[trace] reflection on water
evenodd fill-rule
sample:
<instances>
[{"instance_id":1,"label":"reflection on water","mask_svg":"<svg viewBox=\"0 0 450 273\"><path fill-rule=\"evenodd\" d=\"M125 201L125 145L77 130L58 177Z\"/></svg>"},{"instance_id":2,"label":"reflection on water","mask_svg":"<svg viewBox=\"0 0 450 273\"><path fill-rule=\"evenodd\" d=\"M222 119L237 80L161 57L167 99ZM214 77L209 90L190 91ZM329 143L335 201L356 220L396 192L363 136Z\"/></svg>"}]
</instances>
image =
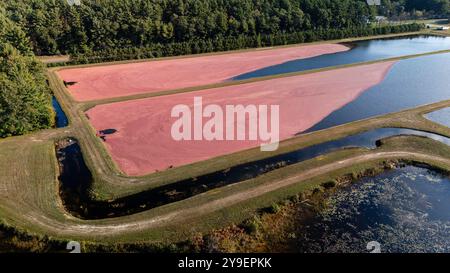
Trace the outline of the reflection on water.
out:
<instances>
[{"instance_id":1,"label":"reflection on water","mask_svg":"<svg viewBox=\"0 0 450 273\"><path fill-rule=\"evenodd\" d=\"M417 35L407 37L383 39L379 39L363 41L353 43L354 47L350 51L341 52L287 62L282 64L268 67L248 73L240 75L234 78L236 80L242 80L251 78L267 76L279 74L303 71L341 65L378 60L402 56L411 55L450 49L450 38L446 37L434 36Z\"/></svg>"},{"instance_id":2,"label":"reflection on water","mask_svg":"<svg viewBox=\"0 0 450 273\"><path fill-rule=\"evenodd\" d=\"M430 120L448 127L450 127L450 107L444 109L427 114L426 117Z\"/></svg>"},{"instance_id":3,"label":"reflection on water","mask_svg":"<svg viewBox=\"0 0 450 273\"><path fill-rule=\"evenodd\" d=\"M350 186L340 190L330 198L327 208L303 225L299 230L296 243L299 252L367 252L366 247L368 242L375 241L381 243L381 252L450 252L450 177L425 168L410 166L393 170L371 178L364 178Z\"/></svg>"}]
</instances>

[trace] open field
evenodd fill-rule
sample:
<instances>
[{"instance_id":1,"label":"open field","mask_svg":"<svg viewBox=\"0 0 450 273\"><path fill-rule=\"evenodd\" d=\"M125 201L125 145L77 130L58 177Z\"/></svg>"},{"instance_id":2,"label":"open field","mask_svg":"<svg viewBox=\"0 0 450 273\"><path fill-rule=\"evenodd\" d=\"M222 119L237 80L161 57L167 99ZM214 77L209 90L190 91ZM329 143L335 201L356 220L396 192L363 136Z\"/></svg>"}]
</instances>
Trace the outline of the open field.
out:
<instances>
[{"instance_id":1,"label":"open field","mask_svg":"<svg viewBox=\"0 0 450 273\"><path fill-rule=\"evenodd\" d=\"M270 49L241 53L222 55L215 55L146 62L125 64L110 66L98 66L86 68L75 68L63 69L57 72L66 83L73 83L68 88L76 100L81 101L95 100L144 93L148 93L223 82L241 74L292 60L306 58L348 50L349 48L340 44L321 44L315 45Z\"/></svg>"},{"instance_id":2,"label":"open field","mask_svg":"<svg viewBox=\"0 0 450 273\"><path fill-rule=\"evenodd\" d=\"M162 171L172 167L176 167L255 147L262 144L262 140L248 140L242 141L226 140L226 128L214 128L221 131L221 140L175 141L171 134L171 125L179 118L171 118L171 110L178 105L187 105L194 113L194 97L202 97L204 105L216 104L225 110L226 105L278 105L280 109L280 140L286 140L311 127L334 111L358 97L362 92L382 81L394 62L384 62L375 64L347 68L285 78L281 78L239 85L152 98L96 106L88 111L89 120L97 131L101 131L113 128L118 132L106 136L105 144L120 168L126 175L141 176L157 171ZM251 118L247 115L244 121L236 121L236 128L244 128L247 135L250 130L250 123L257 122L257 115ZM203 125L209 120L203 117ZM229 126L229 120L224 125ZM356 79L353 75L359 75Z\"/></svg>"},{"instance_id":3,"label":"open field","mask_svg":"<svg viewBox=\"0 0 450 273\"><path fill-rule=\"evenodd\" d=\"M300 192L312 189L339 176L379 167L381 162L392 159L404 159L427 163L450 171L450 147L425 138L404 136L387 139L380 148L373 150L358 148L339 150L317 158L282 168L250 180L217 189L180 201L128 216L98 220L81 220L70 215L63 207L58 192L58 170L54 147L55 140L71 137L78 139L82 149L84 158L94 177L92 195L99 200L113 199L215 171L225 170L235 165L253 161L376 128L387 127L397 127L410 128L432 132L450 137L450 129L423 118L424 114L450 106L450 100L355 122L287 139L282 142L279 151L263 154L256 148L203 161L142 177L128 177L122 173L108 154L102 141L95 136L95 131L83 113L88 109L96 110L95 103L76 103L52 69L49 73L49 81L70 122L68 128L41 131L30 135L0 140L0 218L5 224L33 234L47 235L53 238L109 243L126 242L174 242L188 238L194 234L244 220L258 209L290 197ZM331 74L340 73L346 69L361 69L361 64L323 69ZM385 68L391 65L390 61L383 60L372 63ZM313 77L315 70L296 74ZM268 78L249 81L256 84ZM287 78L288 74L270 78ZM243 83L230 83L229 88ZM129 97L119 99L126 101Z\"/></svg>"}]
</instances>

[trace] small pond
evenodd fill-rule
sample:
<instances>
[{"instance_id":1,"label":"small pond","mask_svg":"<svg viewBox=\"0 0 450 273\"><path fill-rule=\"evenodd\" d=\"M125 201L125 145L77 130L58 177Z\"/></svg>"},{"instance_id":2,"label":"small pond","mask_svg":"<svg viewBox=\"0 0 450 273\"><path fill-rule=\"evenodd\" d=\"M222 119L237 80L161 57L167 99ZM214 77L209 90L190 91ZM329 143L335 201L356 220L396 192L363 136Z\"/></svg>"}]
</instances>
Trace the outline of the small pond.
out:
<instances>
[{"instance_id":1,"label":"small pond","mask_svg":"<svg viewBox=\"0 0 450 273\"><path fill-rule=\"evenodd\" d=\"M52 103L54 110L56 114L56 120L55 124L57 128L62 128L67 126L68 124L68 119L66 115L61 107L59 103L55 97L52 98Z\"/></svg>"},{"instance_id":2,"label":"small pond","mask_svg":"<svg viewBox=\"0 0 450 273\"><path fill-rule=\"evenodd\" d=\"M360 252L367 253L367 243L372 242L379 242L381 252L411 253L424 252L430 253L439 252L450 252L450 177L425 167L417 166L409 166L385 172L375 177L364 178L349 186L340 190L329 198L327 207L311 219L302 224L297 236L296 243L297 252Z\"/></svg>"}]
</instances>

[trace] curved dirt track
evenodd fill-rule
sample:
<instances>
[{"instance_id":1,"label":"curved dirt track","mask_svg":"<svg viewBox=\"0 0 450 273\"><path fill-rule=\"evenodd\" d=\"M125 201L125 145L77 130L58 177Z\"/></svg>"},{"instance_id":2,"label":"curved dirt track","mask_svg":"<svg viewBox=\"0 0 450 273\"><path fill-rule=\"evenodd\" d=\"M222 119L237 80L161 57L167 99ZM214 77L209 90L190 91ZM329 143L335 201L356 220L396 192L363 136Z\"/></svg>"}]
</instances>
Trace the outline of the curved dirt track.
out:
<instances>
[{"instance_id":1,"label":"curved dirt track","mask_svg":"<svg viewBox=\"0 0 450 273\"><path fill-rule=\"evenodd\" d=\"M122 172L129 176L141 176L202 161L256 147L265 142L259 139L240 141L227 140L228 121L219 118L222 123L218 128L221 140L202 140L192 141L188 140L176 141L172 135L172 126L178 118L172 116L171 111L178 105L186 105L194 112L194 97L201 98L205 108L209 105L218 105L223 112L230 105L258 106L263 105L279 107L279 137L280 141L294 137L298 132L302 132L315 125L333 112L354 100L366 91L384 80L395 62L383 62L284 78L279 78L245 84L151 98L99 105L86 112L92 125L98 131L114 128L118 132L106 136L105 146ZM244 128L245 132L253 132L249 124L258 122L256 116L251 118L247 116L244 121L234 121L232 128ZM205 124L210 118L203 118L201 123Z\"/></svg>"},{"instance_id":2,"label":"curved dirt track","mask_svg":"<svg viewBox=\"0 0 450 273\"><path fill-rule=\"evenodd\" d=\"M341 44L318 44L258 50L246 52L234 52L225 54L192 56L188 57L156 60L134 63L98 66L83 68L71 68L58 71L59 76L65 81L75 83L68 87L73 97L78 101L85 101L119 97L136 94L156 92L165 90L176 89L212 84L226 81L238 75L266 67L294 60L307 58L350 50L350 48Z\"/></svg>"},{"instance_id":3,"label":"curved dirt track","mask_svg":"<svg viewBox=\"0 0 450 273\"><path fill-rule=\"evenodd\" d=\"M164 214L153 218L126 223L119 223L129 221L126 217L116 219L107 224L103 223L99 224L94 221L86 221L76 224L56 221L40 215L36 212L30 213L23 215L27 219L40 227L62 236L94 236L98 237L119 235L163 226L170 223L178 222L201 215L210 213L238 203L242 201L257 197L269 192L315 177L319 175L357 164L374 160L387 159L412 159L438 162L446 164L450 164L450 160L445 158L420 153L397 151L391 152L378 152L352 157L333 163L318 167L288 178L268 183L225 197L196 206ZM74 220L76 219L66 213L66 218Z\"/></svg>"}]
</instances>

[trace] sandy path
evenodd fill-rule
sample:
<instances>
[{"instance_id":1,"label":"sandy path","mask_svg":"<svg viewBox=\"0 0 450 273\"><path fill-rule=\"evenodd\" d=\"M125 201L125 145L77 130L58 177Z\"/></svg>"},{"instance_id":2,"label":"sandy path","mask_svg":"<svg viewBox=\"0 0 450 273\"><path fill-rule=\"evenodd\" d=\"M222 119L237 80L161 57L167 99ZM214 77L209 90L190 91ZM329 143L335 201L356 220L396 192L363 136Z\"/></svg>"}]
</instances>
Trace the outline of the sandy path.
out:
<instances>
[{"instance_id":1,"label":"sandy path","mask_svg":"<svg viewBox=\"0 0 450 273\"><path fill-rule=\"evenodd\" d=\"M138 176L165 170L171 166L175 167L197 162L259 146L263 142L250 140L240 141L222 141L218 140L210 141L175 141L171 134L171 127L178 118L171 118L171 111L174 106L181 104L188 105L192 110L194 96L202 97L204 107L211 104L219 105L223 110L228 105L280 105L280 139L285 140L313 126L334 111L357 98L364 91L382 81L394 62L379 63L277 79L199 91L96 106L87 112L92 124L97 130L115 129L119 131L106 137L106 146L113 158L125 174L132 176ZM235 128L239 126L245 126L248 132L249 126L247 118L246 124L236 124ZM204 124L210 119L203 119ZM223 132L224 139L227 132Z\"/></svg>"},{"instance_id":2,"label":"sandy path","mask_svg":"<svg viewBox=\"0 0 450 273\"><path fill-rule=\"evenodd\" d=\"M68 88L73 96L77 101L88 101L144 93L155 92L211 84L223 82L241 74L293 60L350 50L346 46L339 44L320 44L316 45L301 46L225 54L154 61L82 68L64 69L58 71L59 76L66 82L77 82Z\"/></svg>"},{"instance_id":3,"label":"sandy path","mask_svg":"<svg viewBox=\"0 0 450 273\"><path fill-rule=\"evenodd\" d=\"M285 179L271 182L219 199L205 203L205 204L176 211L148 219L135 221L131 220L131 223L121 223L116 219L107 224L96 224L91 221L86 221L86 224L71 224L59 222L41 215L31 214L23 215L29 220L46 228L65 236L87 235L106 236L130 233L150 228L158 227L196 217L213 212L249 199L257 197L269 192L298 183L317 176L343 168L368 161L382 159L407 158L413 158L441 162L445 164L449 164L450 160L435 156L411 152L397 152L380 152L357 156L315 168ZM74 217L67 216L69 219ZM121 222L128 221L123 219Z\"/></svg>"}]
</instances>

